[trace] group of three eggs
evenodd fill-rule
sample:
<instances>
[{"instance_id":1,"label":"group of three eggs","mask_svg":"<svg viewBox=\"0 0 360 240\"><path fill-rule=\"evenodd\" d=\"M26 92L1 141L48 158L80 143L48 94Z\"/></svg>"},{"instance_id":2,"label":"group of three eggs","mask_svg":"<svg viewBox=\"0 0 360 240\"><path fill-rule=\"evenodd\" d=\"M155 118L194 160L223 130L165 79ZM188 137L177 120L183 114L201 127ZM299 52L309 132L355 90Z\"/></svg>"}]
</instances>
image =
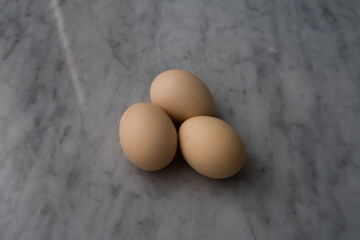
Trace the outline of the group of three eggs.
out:
<instances>
[{"instance_id":1,"label":"group of three eggs","mask_svg":"<svg viewBox=\"0 0 360 240\"><path fill-rule=\"evenodd\" d=\"M119 138L124 154L134 165L141 169L151 171L159 170L167 166L173 159L176 153L178 145L184 158L191 167L201 174L210 178L221 179L235 175L243 166L245 158L245 151L243 142L239 134L227 123L217 118L211 116L215 111L214 99L209 89L198 77L191 73L183 70L173 69L161 73L153 80L150 90L151 103L137 103L129 107L122 115L119 126ZM180 125L178 132L174 124Z\"/></svg>"}]
</instances>

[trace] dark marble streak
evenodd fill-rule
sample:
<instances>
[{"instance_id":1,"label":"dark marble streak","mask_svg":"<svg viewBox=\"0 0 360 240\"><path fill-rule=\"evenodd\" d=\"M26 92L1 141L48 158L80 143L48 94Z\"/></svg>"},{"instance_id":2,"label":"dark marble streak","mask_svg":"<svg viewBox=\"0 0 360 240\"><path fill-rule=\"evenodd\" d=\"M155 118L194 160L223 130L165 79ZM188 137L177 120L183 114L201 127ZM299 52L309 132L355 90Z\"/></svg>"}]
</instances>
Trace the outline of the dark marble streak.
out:
<instances>
[{"instance_id":1,"label":"dark marble streak","mask_svg":"<svg viewBox=\"0 0 360 240\"><path fill-rule=\"evenodd\" d=\"M315 0L311 1L281 0L207 1L150 1L80 0L76 1L38 0L0 0L0 239L271 239L360 239L360 199L360 80L360 0ZM216 99L217 115L234 126L243 137L247 150L247 164L237 176L221 181L206 179L189 168L179 154L168 168L154 173L139 171L127 161L119 146L117 126L122 113L132 103L149 100L149 87L155 75L169 68L182 68L193 72L205 81Z\"/></svg>"}]
</instances>

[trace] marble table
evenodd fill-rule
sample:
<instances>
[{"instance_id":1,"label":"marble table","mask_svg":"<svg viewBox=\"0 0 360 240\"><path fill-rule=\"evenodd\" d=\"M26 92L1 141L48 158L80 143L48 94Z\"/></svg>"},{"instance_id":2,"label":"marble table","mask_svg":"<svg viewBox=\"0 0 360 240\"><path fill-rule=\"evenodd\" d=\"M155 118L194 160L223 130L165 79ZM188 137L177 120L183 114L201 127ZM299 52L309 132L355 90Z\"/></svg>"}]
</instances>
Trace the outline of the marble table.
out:
<instances>
[{"instance_id":1,"label":"marble table","mask_svg":"<svg viewBox=\"0 0 360 240\"><path fill-rule=\"evenodd\" d=\"M0 0L0 240L75 239L277 239L360 239L360 0L318 0L308 1L286 0L192 1L50 0ZM158 172L145 172L136 168L125 158L118 141L118 124L123 111L134 102L149 101L149 89L152 79L161 72L171 68L185 69L198 75L210 87L216 102L217 116L230 123L243 137L247 151L247 162L240 174L225 180L212 180L199 175L188 166L179 154L170 166Z\"/></svg>"}]
</instances>

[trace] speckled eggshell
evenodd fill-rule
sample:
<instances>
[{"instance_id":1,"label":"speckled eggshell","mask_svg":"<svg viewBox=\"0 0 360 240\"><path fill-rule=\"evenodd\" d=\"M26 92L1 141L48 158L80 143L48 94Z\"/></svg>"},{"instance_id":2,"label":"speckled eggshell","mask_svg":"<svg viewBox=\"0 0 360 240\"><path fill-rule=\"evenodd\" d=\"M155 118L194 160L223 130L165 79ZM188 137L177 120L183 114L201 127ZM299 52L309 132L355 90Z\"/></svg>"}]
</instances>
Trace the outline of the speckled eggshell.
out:
<instances>
[{"instance_id":1,"label":"speckled eggshell","mask_svg":"<svg viewBox=\"0 0 360 240\"><path fill-rule=\"evenodd\" d=\"M236 174L243 166L245 159L245 150L243 142L239 134L227 123L217 118L205 116L199 116L188 119L184 122L179 129L179 144L183 156L189 165L199 173L210 178L221 179L230 177Z\"/></svg>"},{"instance_id":2,"label":"speckled eggshell","mask_svg":"<svg viewBox=\"0 0 360 240\"><path fill-rule=\"evenodd\" d=\"M215 106L213 97L208 87L195 75L187 71L176 69L172 69L161 73L152 82L150 90L150 94L151 102L163 108L176 123L180 123L194 116L207 115L212 115L215 110Z\"/></svg>"},{"instance_id":3,"label":"speckled eggshell","mask_svg":"<svg viewBox=\"0 0 360 240\"><path fill-rule=\"evenodd\" d=\"M119 136L122 149L128 159L136 166L141 169L150 171L159 170L167 166L171 162L175 155L177 148L177 133L174 124L166 113L159 107L150 103L138 103L129 107L124 113L120 121L119 128Z\"/></svg>"}]
</instances>

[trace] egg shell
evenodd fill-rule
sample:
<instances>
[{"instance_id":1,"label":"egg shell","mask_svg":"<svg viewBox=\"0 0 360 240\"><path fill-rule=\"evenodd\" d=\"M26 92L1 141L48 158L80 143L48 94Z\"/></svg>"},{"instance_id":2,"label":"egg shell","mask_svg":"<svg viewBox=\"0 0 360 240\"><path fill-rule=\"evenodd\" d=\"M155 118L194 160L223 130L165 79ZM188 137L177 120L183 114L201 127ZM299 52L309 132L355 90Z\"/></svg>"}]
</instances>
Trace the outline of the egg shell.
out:
<instances>
[{"instance_id":1,"label":"egg shell","mask_svg":"<svg viewBox=\"0 0 360 240\"><path fill-rule=\"evenodd\" d=\"M129 107L122 116L119 126L119 133L120 143L124 153L129 160L136 166L141 169L150 171L159 170L167 166L171 162L175 155L178 141L175 126L167 114L159 107L150 103L138 103Z\"/></svg>"},{"instance_id":2,"label":"egg shell","mask_svg":"<svg viewBox=\"0 0 360 240\"><path fill-rule=\"evenodd\" d=\"M186 120L181 126L179 130L179 143L182 155L191 167L201 174L210 178L221 179L230 177L236 174L242 168L245 161L245 150L243 142L239 134L226 122L213 117L203 116L198 116Z\"/></svg>"},{"instance_id":3,"label":"egg shell","mask_svg":"<svg viewBox=\"0 0 360 240\"><path fill-rule=\"evenodd\" d=\"M194 116L206 115L210 115L214 114L215 106L213 97L208 87L195 75L187 71L176 69L172 69L161 73L152 82L150 90L150 94L151 102L163 108L176 123L180 123Z\"/></svg>"}]
</instances>

